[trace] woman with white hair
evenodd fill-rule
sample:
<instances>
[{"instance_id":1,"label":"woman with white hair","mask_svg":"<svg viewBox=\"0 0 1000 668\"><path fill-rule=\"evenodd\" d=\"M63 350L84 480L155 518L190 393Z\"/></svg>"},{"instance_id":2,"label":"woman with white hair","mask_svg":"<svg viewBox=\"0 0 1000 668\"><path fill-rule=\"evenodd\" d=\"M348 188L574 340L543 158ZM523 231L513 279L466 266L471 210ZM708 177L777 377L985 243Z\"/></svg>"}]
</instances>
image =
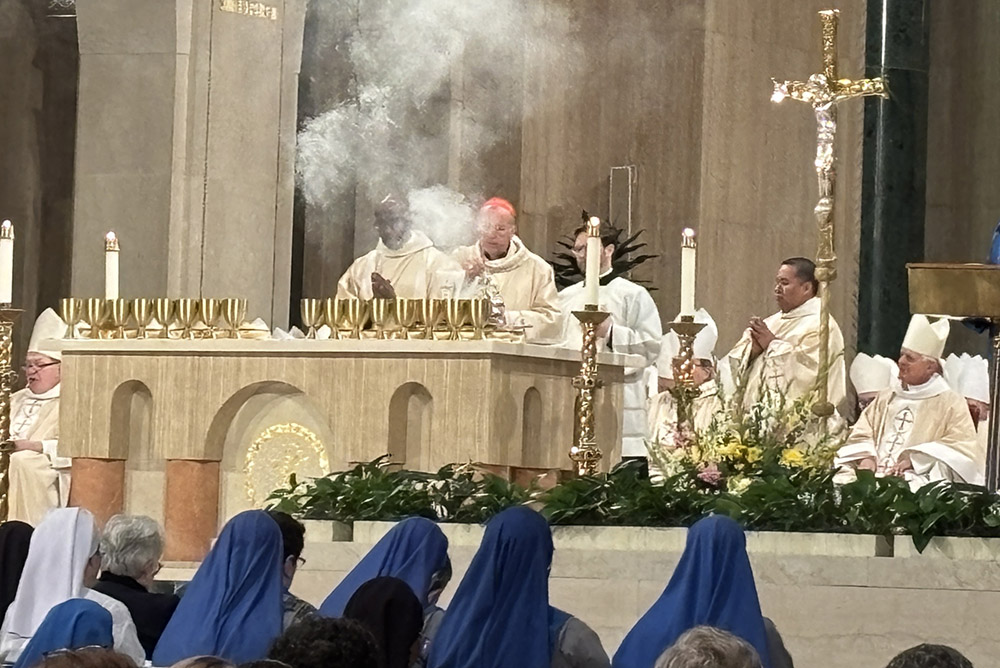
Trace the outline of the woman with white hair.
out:
<instances>
[{"instance_id":1,"label":"woman with white hair","mask_svg":"<svg viewBox=\"0 0 1000 668\"><path fill-rule=\"evenodd\" d=\"M113 620L114 649L129 656L140 666L144 662L145 654L138 640L135 627L127 608L120 602L89 588L95 584L101 561L99 545L100 535L93 517L89 511L78 508L60 508L50 512L34 531L16 595L6 614L0 630L0 660L6 663L15 662L52 608L69 599L82 598L94 601L109 611Z\"/></svg>"},{"instance_id":2,"label":"woman with white hair","mask_svg":"<svg viewBox=\"0 0 1000 668\"><path fill-rule=\"evenodd\" d=\"M177 595L151 592L155 576L160 569L164 542L161 528L155 520L145 516L115 515L106 523L101 542L101 552L103 556L103 571L94 589L121 602L128 608L136 627L138 638L148 657L151 657L156 644L179 602Z\"/></svg>"}]
</instances>

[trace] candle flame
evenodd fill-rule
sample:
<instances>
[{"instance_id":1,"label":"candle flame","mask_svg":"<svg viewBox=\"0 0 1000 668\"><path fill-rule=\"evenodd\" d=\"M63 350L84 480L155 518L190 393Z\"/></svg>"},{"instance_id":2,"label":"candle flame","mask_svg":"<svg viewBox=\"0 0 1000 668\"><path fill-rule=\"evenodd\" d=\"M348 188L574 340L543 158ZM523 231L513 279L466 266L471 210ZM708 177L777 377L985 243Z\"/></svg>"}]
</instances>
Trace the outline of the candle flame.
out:
<instances>
[{"instance_id":1,"label":"candle flame","mask_svg":"<svg viewBox=\"0 0 1000 668\"><path fill-rule=\"evenodd\" d=\"M601 221L599 217L594 216L589 219L587 223L587 228L588 236L595 237L600 235L600 231Z\"/></svg>"},{"instance_id":2,"label":"candle flame","mask_svg":"<svg viewBox=\"0 0 1000 668\"><path fill-rule=\"evenodd\" d=\"M690 228L684 228L682 231L682 248L696 248L696 234L694 229Z\"/></svg>"},{"instance_id":3,"label":"candle flame","mask_svg":"<svg viewBox=\"0 0 1000 668\"><path fill-rule=\"evenodd\" d=\"M119 251L120 249L119 243L118 239L116 235L113 231L109 231L105 238L105 251Z\"/></svg>"},{"instance_id":4,"label":"candle flame","mask_svg":"<svg viewBox=\"0 0 1000 668\"><path fill-rule=\"evenodd\" d=\"M12 222L9 220L4 220L0 226L0 238L7 239L14 239L14 231Z\"/></svg>"}]
</instances>

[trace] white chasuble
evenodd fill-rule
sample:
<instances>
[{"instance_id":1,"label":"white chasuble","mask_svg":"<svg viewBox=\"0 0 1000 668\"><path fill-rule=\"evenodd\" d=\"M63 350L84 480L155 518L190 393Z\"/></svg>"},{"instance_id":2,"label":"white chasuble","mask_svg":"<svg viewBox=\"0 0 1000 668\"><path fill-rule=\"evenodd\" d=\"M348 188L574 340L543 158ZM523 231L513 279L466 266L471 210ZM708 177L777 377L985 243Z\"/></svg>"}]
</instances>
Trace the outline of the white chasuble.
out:
<instances>
[{"instance_id":1,"label":"white chasuble","mask_svg":"<svg viewBox=\"0 0 1000 668\"><path fill-rule=\"evenodd\" d=\"M51 508L65 506L68 501L72 460L66 457L60 457L57 451L59 431L59 395L60 385L45 393L36 395L26 388L11 395L11 440L41 441L43 449L41 453L30 450L23 450L12 453L8 472L9 482L8 500L9 506L9 519L24 521L36 527Z\"/></svg>"},{"instance_id":2,"label":"white chasuble","mask_svg":"<svg viewBox=\"0 0 1000 668\"><path fill-rule=\"evenodd\" d=\"M658 394L650 400L649 417L649 426L650 442L661 447L671 448L675 447L674 438L677 423L676 402L672 394L667 391ZM713 378L698 387L699 395L692 401L692 423L696 432L704 432L711 424L715 416L724 410L724 406L717 382Z\"/></svg>"},{"instance_id":3,"label":"white chasuble","mask_svg":"<svg viewBox=\"0 0 1000 668\"><path fill-rule=\"evenodd\" d=\"M423 232L414 230L400 249L389 249L380 239L375 249L355 260L338 282L337 297L366 300L373 298L371 275L377 273L390 282L394 289L397 297L415 299L453 297L464 279L461 269L450 257L434 247L433 242Z\"/></svg>"}]
</instances>

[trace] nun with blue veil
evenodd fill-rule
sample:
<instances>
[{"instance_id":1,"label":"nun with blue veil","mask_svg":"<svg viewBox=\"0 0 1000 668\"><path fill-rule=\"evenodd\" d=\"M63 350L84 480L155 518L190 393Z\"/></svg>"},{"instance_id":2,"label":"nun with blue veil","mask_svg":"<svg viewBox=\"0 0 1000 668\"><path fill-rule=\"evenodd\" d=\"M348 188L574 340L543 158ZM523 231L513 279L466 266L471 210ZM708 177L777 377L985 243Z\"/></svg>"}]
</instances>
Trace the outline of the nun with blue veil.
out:
<instances>
[{"instance_id":1,"label":"nun with blue veil","mask_svg":"<svg viewBox=\"0 0 1000 668\"><path fill-rule=\"evenodd\" d=\"M730 632L752 645L759 655L764 668L792 668L792 661L774 625L762 615L752 570L746 550L746 538L743 529L729 517L713 515L696 522L689 530L684 552L665 589L658 599L626 635L612 661L613 668L652 668L662 653L674 644L683 633L697 626L711 626Z\"/></svg>"},{"instance_id":2,"label":"nun with blue veil","mask_svg":"<svg viewBox=\"0 0 1000 668\"><path fill-rule=\"evenodd\" d=\"M488 522L482 542L448 608L436 638L430 649L428 667L436 668L607 668L609 661L597 635L581 621L549 605L548 579L554 548L550 530L545 518L529 508L521 506L504 510Z\"/></svg>"},{"instance_id":3,"label":"nun with blue veil","mask_svg":"<svg viewBox=\"0 0 1000 668\"><path fill-rule=\"evenodd\" d=\"M46 656L58 651L91 648L113 649L113 615L95 601L75 597L55 606L49 612L14 664L14 668L31 668L41 662Z\"/></svg>"},{"instance_id":4,"label":"nun with blue veil","mask_svg":"<svg viewBox=\"0 0 1000 668\"><path fill-rule=\"evenodd\" d=\"M225 526L215 544L195 574L156 646L152 659L153 666L169 666L185 658L206 655L216 656L237 664L264 659L273 640L281 634L283 610L283 542L278 524L264 511L252 510L235 515Z\"/></svg>"},{"instance_id":5,"label":"nun with blue veil","mask_svg":"<svg viewBox=\"0 0 1000 668\"><path fill-rule=\"evenodd\" d=\"M320 614L330 617L342 617L349 601L363 584L377 577L398 578L406 583L417 597L424 612L424 619L420 645L421 662L426 660L426 653L440 625L444 612L437 604L438 598L450 580L452 572L448 551L448 539L434 521L420 517L411 517L398 522L362 559L329 594L320 607Z\"/></svg>"}]
</instances>

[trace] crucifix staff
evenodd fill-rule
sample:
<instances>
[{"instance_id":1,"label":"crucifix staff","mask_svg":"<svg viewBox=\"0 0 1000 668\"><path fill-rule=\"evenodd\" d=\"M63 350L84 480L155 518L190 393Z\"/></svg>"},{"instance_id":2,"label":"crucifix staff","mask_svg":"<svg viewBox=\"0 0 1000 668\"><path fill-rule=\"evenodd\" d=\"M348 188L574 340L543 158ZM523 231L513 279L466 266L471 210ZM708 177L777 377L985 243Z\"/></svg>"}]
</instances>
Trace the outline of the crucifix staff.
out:
<instances>
[{"instance_id":1,"label":"crucifix staff","mask_svg":"<svg viewBox=\"0 0 1000 668\"><path fill-rule=\"evenodd\" d=\"M819 366L817 378L818 397L812 412L821 417L832 416L835 407L829 402L828 394L830 313L829 304L829 287L836 277L836 258L834 242L834 210L836 175L834 149L837 125L836 116L836 104L843 101L868 96L888 97L888 90L884 78L851 80L838 78L837 55L838 10L824 10L819 12L822 29L822 46L823 72L810 75L807 81L779 81L772 79L774 89L771 100L779 103L787 97L813 106L817 124L817 148L815 167L818 179L819 198L814 210L819 228L816 276L820 284L821 312Z\"/></svg>"}]
</instances>

